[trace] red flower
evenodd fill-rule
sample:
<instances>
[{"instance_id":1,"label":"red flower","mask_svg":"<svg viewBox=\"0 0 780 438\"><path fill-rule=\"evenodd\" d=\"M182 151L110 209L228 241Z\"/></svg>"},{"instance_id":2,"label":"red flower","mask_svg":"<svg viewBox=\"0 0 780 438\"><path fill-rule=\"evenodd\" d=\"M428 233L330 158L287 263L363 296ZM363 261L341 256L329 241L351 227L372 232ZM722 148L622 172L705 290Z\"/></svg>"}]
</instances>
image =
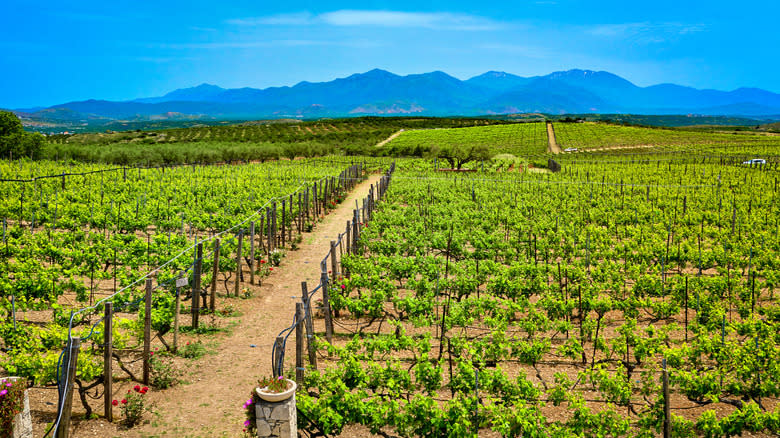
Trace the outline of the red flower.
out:
<instances>
[{"instance_id":1,"label":"red flower","mask_svg":"<svg viewBox=\"0 0 780 438\"><path fill-rule=\"evenodd\" d=\"M114 406L116 406L120 403L116 400L114 400L110 403Z\"/></svg>"},{"instance_id":2,"label":"red flower","mask_svg":"<svg viewBox=\"0 0 780 438\"><path fill-rule=\"evenodd\" d=\"M123 404L127 404L128 403L127 399L122 399L121 403Z\"/></svg>"},{"instance_id":3,"label":"red flower","mask_svg":"<svg viewBox=\"0 0 780 438\"><path fill-rule=\"evenodd\" d=\"M269 268L270 271L273 271L273 268Z\"/></svg>"},{"instance_id":4,"label":"red flower","mask_svg":"<svg viewBox=\"0 0 780 438\"><path fill-rule=\"evenodd\" d=\"M142 394L146 394L149 389L149 388L145 386L146 387L141 388L140 393Z\"/></svg>"},{"instance_id":5,"label":"red flower","mask_svg":"<svg viewBox=\"0 0 780 438\"><path fill-rule=\"evenodd\" d=\"M135 392L139 392L141 388L139 385L135 385L133 389L134 389Z\"/></svg>"},{"instance_id":6,"label":"red flower","mask_svg":"<svg viewBox=\"0 0 780 438\"><path fill-rule=\"evenodd\" d=\"M346 288L346 286L342 284L341 287L342 290L345 290Z\"/></svg>"},{"instance_id":7,"label":"red flower","mask_svg":"<svg viewBox=\"0 0 780 438\"><path fill-rule=\"evenodd\" d=\"M186 344L186 345L190 345L190 344L189 340Z\"/></svg>"},{"instance_id":8,"label":"red flower","mask_svg":"<svg viewBox=\"0 0 780 438\"><path fill-rule=\"evenodd\" d=\"M262 264L265 264L267 262L264 260L260 260L261 265Z\"/></svg>"},{"instance_id":9,"label":"red flower","mask_svg":"<svg viewBox=\"0 0 780 438\"><path fill-rule=\"evenodd\" d=\"M154 352L150 352L150 356L153 356L154 354Z\"/></svg>"}]
</instances>

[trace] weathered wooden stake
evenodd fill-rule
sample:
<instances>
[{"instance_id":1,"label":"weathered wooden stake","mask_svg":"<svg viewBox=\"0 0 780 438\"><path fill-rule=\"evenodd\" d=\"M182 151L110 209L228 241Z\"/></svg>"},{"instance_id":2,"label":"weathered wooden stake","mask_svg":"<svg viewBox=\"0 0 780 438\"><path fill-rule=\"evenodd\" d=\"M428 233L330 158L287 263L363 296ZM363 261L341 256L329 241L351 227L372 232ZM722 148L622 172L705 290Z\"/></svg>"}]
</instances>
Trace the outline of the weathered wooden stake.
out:
<instances>
[{"instance_id":1,"label":"weathered wooden stake","mask_svg":"<svg viewBox=\"0 0 780 438\"><path fill-rule=\"evenodd\" d=\"M286 243L286 200L283 199L281 205L282 214L281 227L281 246L284 247Z\"/></svg>"},{"instance_id":2,"label":"weathered wooden stake","mask_svg":"<svg viewBox=\"0 0 780 438\"><path fill-rule=\"evenodd\" d=\"M307 348L311 367L315 370L317 369L317 363L316 352L314 342L314 335L313 324L311 314L312 311L311 304L308 300L307 282L301 282L302 294L301 299L305 309L305 323L307 342Z\"/></svg>"},{"instance_id":3,"label":"weathered wooden stake","mask_svg":"<svg viewBox=\"0 0 780 438\"><path fill-rule=\"evenodd\" d=\"M239 292L241 285L241 275L242 271L241 264L242 255L243 237L243 230L240 230L238 236L238 243L236 253L236 267L234 289L234 294L237 298L239 296Z\"/></svg>"},{"instance_id":4,"label":"weathered wooden stake","mask_svg":"<svg viewBox=\"0 0 780 438\"><path fill-rule=\"evenodd\" d=\"M152 279L146 279L145 309L144 320L144 343L142 360L143 358L143 382L145 386L149 384L150 365L149 361L150 357L151 331L151 317L152 295Z\"/></svg>"},{"instance_id":5,"label":"weathered wooden stake","mask_svg":"<svg viewBox=\"0 0 780 438\"><path fill-rule=\"evenodd\" d=\"M213 264L212 275L210 303L210 309L213 313L215 310L216 295L217 281L217 277L219 272L219 268L220 250L221 242L220 238L216 238L214 245L214 260Z\"/></svg>"},{"instance_id":6,"label":"weathered wooden stake","mask_svg":"<svg viewBox=\"0 0 780 438\"><path fill-rule=\"evenodd\" d=\"M663 362L663 386L664 408L663 434L664 438L669 438L671 434L671 425L670 402L668 371L666 365L666 360L664 357Z\"/></svg>"},{"instance_id":7,"label":"weathered wooden stake","mask_svg":"<svg viewBox=\"0 0 780 438\"><path fill-rule=\"evenodd\" d=\"M177 287L176 290L175 302L174 317L174 323L173 346L173 351L175 355L178 351L178 345L179 323L180 314L181 292L181 287Z\"/></svg>"},{"instance_id":8,"label":"weathered wooden stake","mask_svg":"<svg viewBox=\"0 0 780 438\"><path fill-rule=\"evenodd\" d=\"M296 380L299 384L303 382L304 376L303 342L303 335L304 325L303 321L304 317L303 303L296 303L296 319L297 323L296 330Z\"/></svg>"},{"instance_id":9,"label":"weathered wooden stake","mask_svg":"<svg viewBox=\"0 0 780 438\"><path fill-rule=\"evenodd\" d=\"M63 403L60 422L56 432L56 438L68 438L71 420L71 415L73 388L76 376L78 355L81 341L79 337L71 338L70 345L63 363L68 368L63 370L66 377L66 384L63 393Z\"/></svg>"},{"instance_id":10,"label":"weathered wooden stake","mask_svg":"<svg viewBox=\"0 0 780 438\"><path fill-rule=\"evenodd\" d=\"M203 243L198 243L196 251L196 257L194 267L194 277L192 289L192 301L191 305L192 309L192 327L196 330L199 326L200 303L201 297L201 277L202 269L203 247Z\"/></svg>"},{"instance_id":11,"label":"weathered wooden stake","mask_svg":"<svg viewBox=\"0 0 780 438\"><path fill-rule=\"evenodd\" d=\"M249 264L250 274L250 284L255 284L255 265L256 261L255 260L255 223L254 221L250 223L250 260Z\"/></svg>"},{"instance_id":12,"label":"weathered wooden stake","mask_svg":"<svg viewBox=\"0 0 780 438\"><path fill-rule=\"evenodd\" d=\"M105 302L104 311L104 415L107 421L112 422L113 418L112 403L111 405L113 391L112 386L113 381L112 370L113 339L112 334L112 302Z\"/></svg>"},{"instance_id":13,"label":"weathered wooden stake","mask_svg":"<svg viewBox=\"0 0 780 438\"><path fill-rule=\"evenodd\" d=\"M338 260L336 248L336 241L331 241L331 247L330 251L331 261L331 267L332 277L335 278L338 274Z\"/></svg>"},{"instance_id":14,"label":"weathered wooden stake","mask_svg":"<svg viewBox=\"0 0 780 438\"><path fill-rule=\"evenodd\" d=\"M275 345L272 368L273 372L273 377L276 378L283 374L283 363L280 363L282 358L284 338L280 336L275 339Z\"/></svg>"},{"instance_id":15,"label":"weathered wooden stake","mask_svg":"<svg viewBox=\"0 0 780 438\"><path fill-rule=\"evenodd\" d=\"M326 335L327 342L332 344L333 328L332 317L331 310L329 302L328 285L328 280L327 267L324 262L321 267L322 271L321 276L321 281L323 296L323 305L324 307Z\"/></svg>"}]
</instances>

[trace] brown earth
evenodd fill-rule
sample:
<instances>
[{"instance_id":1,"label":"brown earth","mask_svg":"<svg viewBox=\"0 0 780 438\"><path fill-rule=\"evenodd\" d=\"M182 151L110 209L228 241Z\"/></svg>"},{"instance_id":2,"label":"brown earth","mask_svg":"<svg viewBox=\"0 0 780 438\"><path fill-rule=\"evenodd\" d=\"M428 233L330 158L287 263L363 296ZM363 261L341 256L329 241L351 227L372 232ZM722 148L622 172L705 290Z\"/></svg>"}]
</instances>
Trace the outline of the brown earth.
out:
<instances>
[{"instance_id":1,"label":"brown earth","mask_svg":"<svg viewBox=\"0 0 780 438\"><path fill-rule=\"evenodd\" d=\"M562 151L556 140L553 124L550 122L546 123L548 138L548 147L547 152L555 154L559 154L563 152Z\"/></svg>"}]
</instances>

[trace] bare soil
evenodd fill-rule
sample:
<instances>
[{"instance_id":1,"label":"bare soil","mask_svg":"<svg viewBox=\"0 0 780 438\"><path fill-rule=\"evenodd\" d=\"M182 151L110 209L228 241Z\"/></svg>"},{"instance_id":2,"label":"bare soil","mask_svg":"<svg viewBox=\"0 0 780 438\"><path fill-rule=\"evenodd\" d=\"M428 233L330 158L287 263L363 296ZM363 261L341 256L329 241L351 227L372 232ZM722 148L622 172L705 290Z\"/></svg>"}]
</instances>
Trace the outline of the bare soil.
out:
<instances>
[{"instance_id":1,"label":"bare soil","mask_svg":"<svg viewBox=\"0 0 780 438\"><path fill-rule=\"evenodd\" d=\"M562 151L556 140L555 135L553 124L551 122L547 122L546 127L547 125L548 143L548 148L547 152L555 154L559 154L563 152Z\"/></svg>"}]
</instances>

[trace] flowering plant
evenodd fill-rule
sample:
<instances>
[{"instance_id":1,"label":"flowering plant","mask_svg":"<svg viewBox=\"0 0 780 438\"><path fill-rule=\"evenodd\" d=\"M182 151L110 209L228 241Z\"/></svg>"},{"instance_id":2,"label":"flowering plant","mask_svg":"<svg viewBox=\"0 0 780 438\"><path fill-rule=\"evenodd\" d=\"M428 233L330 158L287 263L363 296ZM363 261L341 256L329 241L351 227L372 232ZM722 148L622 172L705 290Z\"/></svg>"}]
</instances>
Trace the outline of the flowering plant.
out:
<instances>
[{"instance_id":1,"label":"flowering plant","mask_svg":"<svg viewBox=\"0 0 780 438\"><path fill-rule=\"evenodd\" d=\"M277 378L273 378L265 377L261 378L258 382L258 386L265 389L266 392L276 393L280 393L285 391L290 388L290 386L287 381L282 375Z\"/></svg>"},{"instance_id":2,"label":"flowering plant","mask_svg":"<svg viewBox=\"0 0 780 438\"><path fill-rule=\"evenodd\" d=\"M24 403L24 399L25 381L20 379L13 382L8 379L0 379L0 436L13 436L13 420L16 415L22 411Z\"/></svg>"},{"instance_id":3,"label":"flowering plant","mask_svg":"<svg viewBox=\"0 0 780 438\"><path fill-rule=\"evenodd\" d=\"M255 404L260 400L258 396L253 389L249 399L242 405L245 411L246 419L244 422L244 427L243 431L245 436L256 436L256 426L257 428L256 415Z\"/></svg>"},{"instance_id":4,"label":"flowering plant","mask_svg":"<svg viewBox=\"0 0 780 438\"><path fill-rule=\"evenodd\" d=\"M269 260L272 265L277 267L279 266L284 255L284 251L279 249L273 249L268 256Z\"/></svg>"},{"instance_id":5,"label":"flowering plant","mask_svg":"<svg viewBox=\"0 0 780 438\"><path fill-rule=\"evenodd\" d=\"M116 400L111 401L113 406L122 405L120 409L125 417L125 422L128 427L132 427L140 422L144 412L146 409L144 395L148 392L149 388L145 386L135 385L132 391L128 389L126 397L120 401Z\"/></svg>"}]
</instances>

